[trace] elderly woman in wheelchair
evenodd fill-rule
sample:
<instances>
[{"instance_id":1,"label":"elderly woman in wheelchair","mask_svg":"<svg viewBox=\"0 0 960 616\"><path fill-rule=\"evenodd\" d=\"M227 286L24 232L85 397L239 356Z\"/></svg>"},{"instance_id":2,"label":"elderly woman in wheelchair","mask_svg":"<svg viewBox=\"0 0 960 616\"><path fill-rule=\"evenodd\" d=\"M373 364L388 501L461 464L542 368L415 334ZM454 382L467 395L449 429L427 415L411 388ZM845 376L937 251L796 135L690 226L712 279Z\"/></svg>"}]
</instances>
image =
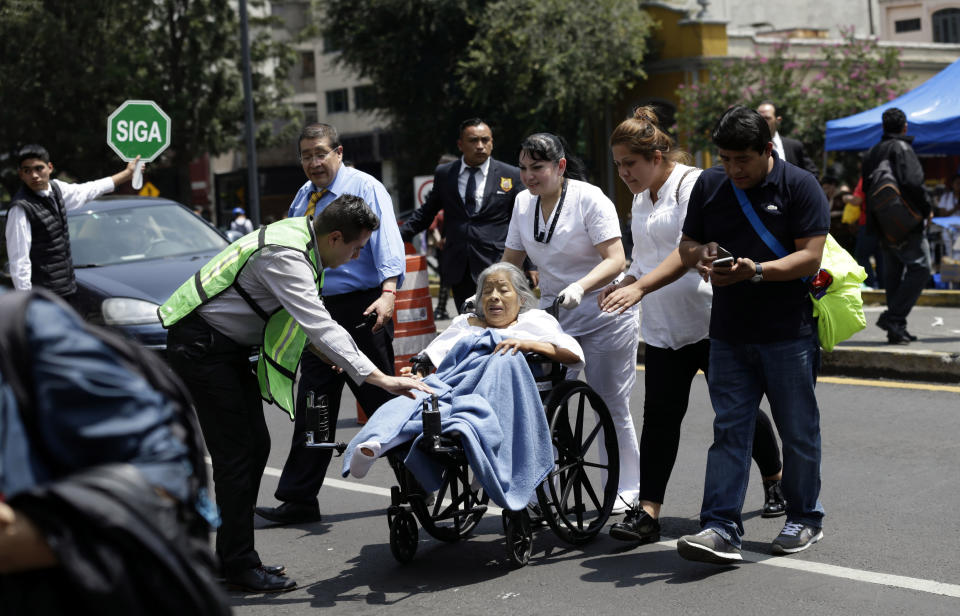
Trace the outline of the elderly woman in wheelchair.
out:
<instances>
[{"instance_id":1,"label":"elderly woman in wheelchair","mask_svg":"<svg viewBox=\"0 0 960 616\"><path fill-rule=\"evenodd\" d=\"M536 301L521 271L511 264L497 263L479 275L475 313L461 315L415 359L415 370L427 375L431 363L438 371L423 378L436 393L411 400L400 397L382 406L346 448L343 476L364 477L377 456L387 456L400 484L392 489L392 504L388 511L391 550L400 562L411 560L418 544L416 520L435 538L453 542L467 536L485 513L489 498L502 508L509 558L516 565L526 564L532 549L532 525L527 504L537 502L536 512L566 541L577 544L592 538L604 524L614 503L619 472L615 431L605 404L584 382L564 380L566 367L583 368L583 353L578 343L562 331L557 320L548 312L534 308Z\"/></svg>"}]
</instances>

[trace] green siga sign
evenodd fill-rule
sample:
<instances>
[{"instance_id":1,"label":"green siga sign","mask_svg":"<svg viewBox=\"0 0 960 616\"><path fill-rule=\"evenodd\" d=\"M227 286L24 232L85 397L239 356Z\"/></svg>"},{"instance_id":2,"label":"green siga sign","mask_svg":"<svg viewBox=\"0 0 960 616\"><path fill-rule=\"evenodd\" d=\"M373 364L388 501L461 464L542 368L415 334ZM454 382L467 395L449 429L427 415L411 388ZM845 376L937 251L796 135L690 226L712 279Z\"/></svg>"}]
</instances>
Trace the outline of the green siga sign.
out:
<instances>
[{"instance_id":1,"label":"green siga sign","mask_svg":"<svg viewBox=\"0 0 960 616\"><path fill-rule=\"evenodd\" d=\"M151 162L170 145L171 120L154 101L129 100L122 103L107 119L107 144L123 159L130 162L140 155L142 162Z\"/></svg>"}]
</instances>

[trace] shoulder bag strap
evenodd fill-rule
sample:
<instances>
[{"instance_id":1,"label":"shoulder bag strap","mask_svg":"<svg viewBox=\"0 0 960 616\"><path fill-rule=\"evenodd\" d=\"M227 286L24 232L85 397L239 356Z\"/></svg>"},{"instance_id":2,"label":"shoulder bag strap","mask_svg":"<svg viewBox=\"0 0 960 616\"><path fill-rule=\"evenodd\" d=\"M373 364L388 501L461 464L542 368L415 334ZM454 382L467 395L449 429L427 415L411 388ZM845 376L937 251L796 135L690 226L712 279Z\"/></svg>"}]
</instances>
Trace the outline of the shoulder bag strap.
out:
<instances>
[{"instance_id":1,"label":"shoulder bag strap","mask_svg":"<svg viewBox=\"0 0 960 616\"><path fill-rule=\"evenodd\" d=\"M691 167L684 172L677 184L675 191L675 202L679 205L679 195L681 187L685 178L692 172L696 170L696 167Z\"/></svg>"},{"instance_id":2,"label":"shoulder bag strap","mask_svg":"<svg viewBox=\"0 0 960 616\"><path fill-rule=\"evenodd\" d=\"M731 181L731 185L736 195L742 210L745 215L754 229L767 246L780 258L784 257L789 253L763 224L759 217L753 208L745 192L736 186Z\"/></svg>"}]
</instances>

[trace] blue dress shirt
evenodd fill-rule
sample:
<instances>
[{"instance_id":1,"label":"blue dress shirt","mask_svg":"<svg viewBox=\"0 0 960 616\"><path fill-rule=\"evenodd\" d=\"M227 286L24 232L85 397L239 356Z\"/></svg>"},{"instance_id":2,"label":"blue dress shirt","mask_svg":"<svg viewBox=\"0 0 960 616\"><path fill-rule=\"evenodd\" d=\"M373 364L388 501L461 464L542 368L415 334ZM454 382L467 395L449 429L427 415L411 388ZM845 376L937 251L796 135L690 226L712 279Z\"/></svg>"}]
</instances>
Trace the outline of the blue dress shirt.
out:
<instances>
[{"instance_id":1,"label":"blue dress shirt","mask_svg":"<svg viewBox=\"0 0 960 616\"><path fill-rule=\"evenodd\" d=\"M328 296L379 287L386 278L398 277L397 286L402 285L406 266L405 253L391 198L384 185L370 175L354 168L341 165L332 183L327 187L328 191L320 198L316 208L318 212L341 195L350 194L361 197L380 219L380 225L360 253L359 258L335 269L326 270L323 294ZM288 216L303 216L306 211L310 195L319 189L308 180L299 190L290 207Z\"/></svg>"}]
</instances>

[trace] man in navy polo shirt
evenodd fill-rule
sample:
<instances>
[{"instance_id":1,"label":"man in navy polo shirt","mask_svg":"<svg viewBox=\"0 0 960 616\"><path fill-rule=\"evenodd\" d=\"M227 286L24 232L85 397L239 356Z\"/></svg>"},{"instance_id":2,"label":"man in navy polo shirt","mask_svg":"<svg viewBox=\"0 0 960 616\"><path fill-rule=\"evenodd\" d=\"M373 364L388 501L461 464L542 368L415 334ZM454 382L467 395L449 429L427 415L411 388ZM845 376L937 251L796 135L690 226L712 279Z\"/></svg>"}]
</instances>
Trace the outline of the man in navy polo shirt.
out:
<instances>
[{"instance_id":1,"label":"man in navy polo shirt","mask_svg":"<svg viewBox=\"0 0 960 616\"><path fill-rule=\"evenodd\" d=\"M802 279L817 274L830 221L828 202L813 175L783 162L773 150L769 128L760 113L738 105L723 113L711 135L723 165L704 171L693 188L679 248L685 266L696 268L714 287L710 329L711 344L709 390L715 411L714 442L709 451L700 519L703 531L678 540L678 552L685 559L724 564L741 560L740 549L743 531L741 512L748 481L756 413L762 397L766 395L783 444L784 467L782 484L787 503L787 522L771 546L777 554L800 552L822 538L823 508L819 501L821 448L818 406L814 390L820 358L817 330L806 283ZM761 236L763 226L789 254L780 258ZM718 258L728 252L734 256L724 268Z\"/></svg>"}]
</instances>

